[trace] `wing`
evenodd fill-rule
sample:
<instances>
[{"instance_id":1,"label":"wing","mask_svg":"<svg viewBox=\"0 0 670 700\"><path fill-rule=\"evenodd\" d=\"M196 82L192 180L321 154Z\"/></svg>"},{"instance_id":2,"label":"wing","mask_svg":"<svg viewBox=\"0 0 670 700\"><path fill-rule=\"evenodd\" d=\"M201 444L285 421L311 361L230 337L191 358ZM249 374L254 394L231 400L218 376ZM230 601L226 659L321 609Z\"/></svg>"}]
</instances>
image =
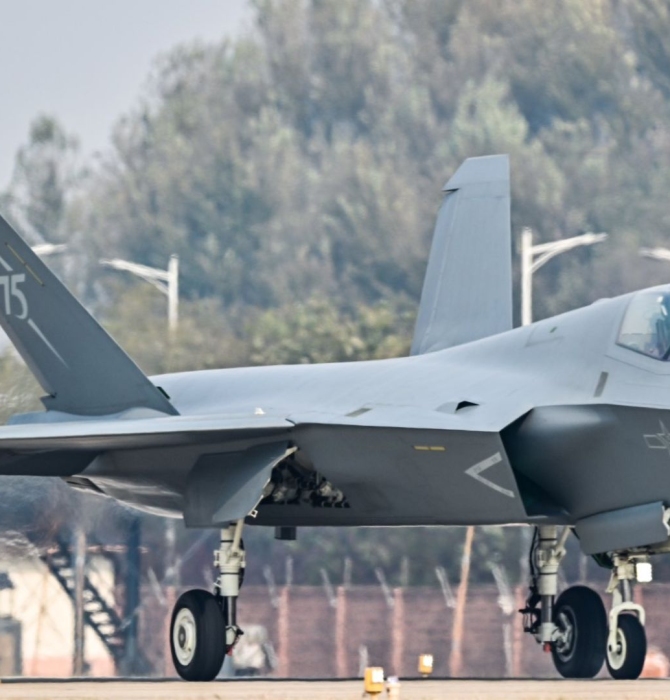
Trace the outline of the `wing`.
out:
<instances>
[{"instance_id":1,"label":"wing","mask_svg":"<svg viewBox=\"0 0 670 700\"><path fill-rule=\"evenodd\" d=\"M80 472L100 453L115 450L139 449L197 444L202 445L254 438L262 439L288 435L294 424L282 419L265 416L165 416L167 417L120 420L103 420L69 421L41 424L9 425L0 428L0 473L42 476L69 476Z\"/></svg>"}]
</instances>

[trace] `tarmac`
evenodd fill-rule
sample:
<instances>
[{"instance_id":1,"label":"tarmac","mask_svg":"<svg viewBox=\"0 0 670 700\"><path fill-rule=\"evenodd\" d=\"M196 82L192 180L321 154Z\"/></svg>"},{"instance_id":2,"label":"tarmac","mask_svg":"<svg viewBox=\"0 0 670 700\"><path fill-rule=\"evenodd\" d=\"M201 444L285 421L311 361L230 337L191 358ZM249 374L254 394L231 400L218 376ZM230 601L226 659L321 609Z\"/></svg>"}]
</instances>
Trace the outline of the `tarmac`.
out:
<instances>
[{"instance_id":1,"label":"tarmac","mask_svg":"<svg viewBox=\"0 0 670 700\"><path fill-rule=\"evenodd\" d=\"M177 681L75 681L33 682L7 679L0 682L0 699L30 700L34 699L103 700L227 700L361 700L363 693L363 681L295 681L240 680L205 683L188 683ZM665 700L670 697L670 680L613 681L609 680L576 681L570 680L455 680L401 680L398 699L405 700L606 700ZM388 700L385 693L378 696L379 700Z\"/></svg>"}]
</instances>

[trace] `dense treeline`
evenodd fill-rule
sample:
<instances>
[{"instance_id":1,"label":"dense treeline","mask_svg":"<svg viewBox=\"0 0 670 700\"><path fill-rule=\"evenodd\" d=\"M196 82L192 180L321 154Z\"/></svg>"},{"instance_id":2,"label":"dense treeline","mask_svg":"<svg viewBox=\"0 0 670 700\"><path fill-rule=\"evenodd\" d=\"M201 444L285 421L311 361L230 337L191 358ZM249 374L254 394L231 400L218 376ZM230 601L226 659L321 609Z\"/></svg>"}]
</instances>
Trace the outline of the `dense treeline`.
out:
<instances>
[{"instance_id":1,"label":"dense treeline","mask_svg":"<svg viewBox=\"0 0 670 700\"><path fill-rule=\"evenodd\" d=\"M514 234L529 225L543 241L596 230L610 233L609 243L559 257L537 275L535 316L544 316L669 278L670 270L637 259L637 246L664 244L669 238L670 144L670 10L664 0L566 0L560 3L506 0L255 0L255 28L246 34L214 44L185 45L160 58L136 107L117 122L110 151L93 163L81 163L76 138L49 116L37 117L17 158L14 176L0 206L32 240L67 241L71 251L54 265L148 372L246 364L351 360L404 354L408 347L442 184L465 157L500 152L512 155ZM293 553L306 578L319 579L315 550L328 554L333 577L348 552L368 579L377 563L399 572L406 549L422 550L415 533L315 533ZM166 339L164 300L150 288L97 267L98 258L117 256L162 267L173 252L181 256L181 329L172 343ZM431 541L412 580L420 581L430 562L446 564L462 536L459 531L443 531ZM495 533L478 538L480 549L495 549L517 565L518 540Z\"/></svg>"}]
</instances>

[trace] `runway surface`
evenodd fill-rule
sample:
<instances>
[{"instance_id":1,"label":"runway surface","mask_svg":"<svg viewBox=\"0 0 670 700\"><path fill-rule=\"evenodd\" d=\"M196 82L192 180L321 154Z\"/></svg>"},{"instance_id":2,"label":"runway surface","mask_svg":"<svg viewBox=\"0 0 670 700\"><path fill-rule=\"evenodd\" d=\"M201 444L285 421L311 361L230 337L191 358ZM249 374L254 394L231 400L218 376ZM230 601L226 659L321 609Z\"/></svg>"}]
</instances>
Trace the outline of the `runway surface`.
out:
<instances>
[{"instance_id":1,"label":"runway surface","mask_svg":"<svg viewBox=\"0 0 670 700\"><path fill-rule=\"evenodd\" d=\"M38 699L98 700L199 700L362 700L362 681L333 682L325 681L235 681L194 684L178 682L115 682L0 683L0 698L29 700ZM586 700L665 700L670 697L670 680L612 681L541 681L519 680L482 681L478 680L418 681L401 681L400 700ZM387 698L384 693L379 700Z\"/></svg>"}]
</instances>

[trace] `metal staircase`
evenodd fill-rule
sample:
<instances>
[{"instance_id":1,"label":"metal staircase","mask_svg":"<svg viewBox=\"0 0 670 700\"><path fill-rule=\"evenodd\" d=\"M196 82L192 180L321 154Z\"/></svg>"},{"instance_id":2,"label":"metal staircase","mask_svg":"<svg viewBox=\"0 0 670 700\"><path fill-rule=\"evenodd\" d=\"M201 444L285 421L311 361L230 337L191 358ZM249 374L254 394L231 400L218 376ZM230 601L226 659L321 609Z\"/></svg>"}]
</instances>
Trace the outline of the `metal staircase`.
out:
<instances>
[{"instance_id":1,"label":"metal staircase","mask_svg":"<svg viewBox=\"0 0 670 700\"><path fill-rule=\"evenodd\" d=\"M106 602L88 576L84 573L82 594L84 623L92 629L109 651L114 660L117 669L123 669L129 664L128 634L129 622L122 620L117 611ZM74 603L76 599L76 579L74 558L69 542L64 536L62 532L58 532L55 536L53 545L40 553L40 557L60 584L63 589ZM133 645L131 665L134 669L142 669L148 666L140 650Z\"/></svg>"}]
</instances>

